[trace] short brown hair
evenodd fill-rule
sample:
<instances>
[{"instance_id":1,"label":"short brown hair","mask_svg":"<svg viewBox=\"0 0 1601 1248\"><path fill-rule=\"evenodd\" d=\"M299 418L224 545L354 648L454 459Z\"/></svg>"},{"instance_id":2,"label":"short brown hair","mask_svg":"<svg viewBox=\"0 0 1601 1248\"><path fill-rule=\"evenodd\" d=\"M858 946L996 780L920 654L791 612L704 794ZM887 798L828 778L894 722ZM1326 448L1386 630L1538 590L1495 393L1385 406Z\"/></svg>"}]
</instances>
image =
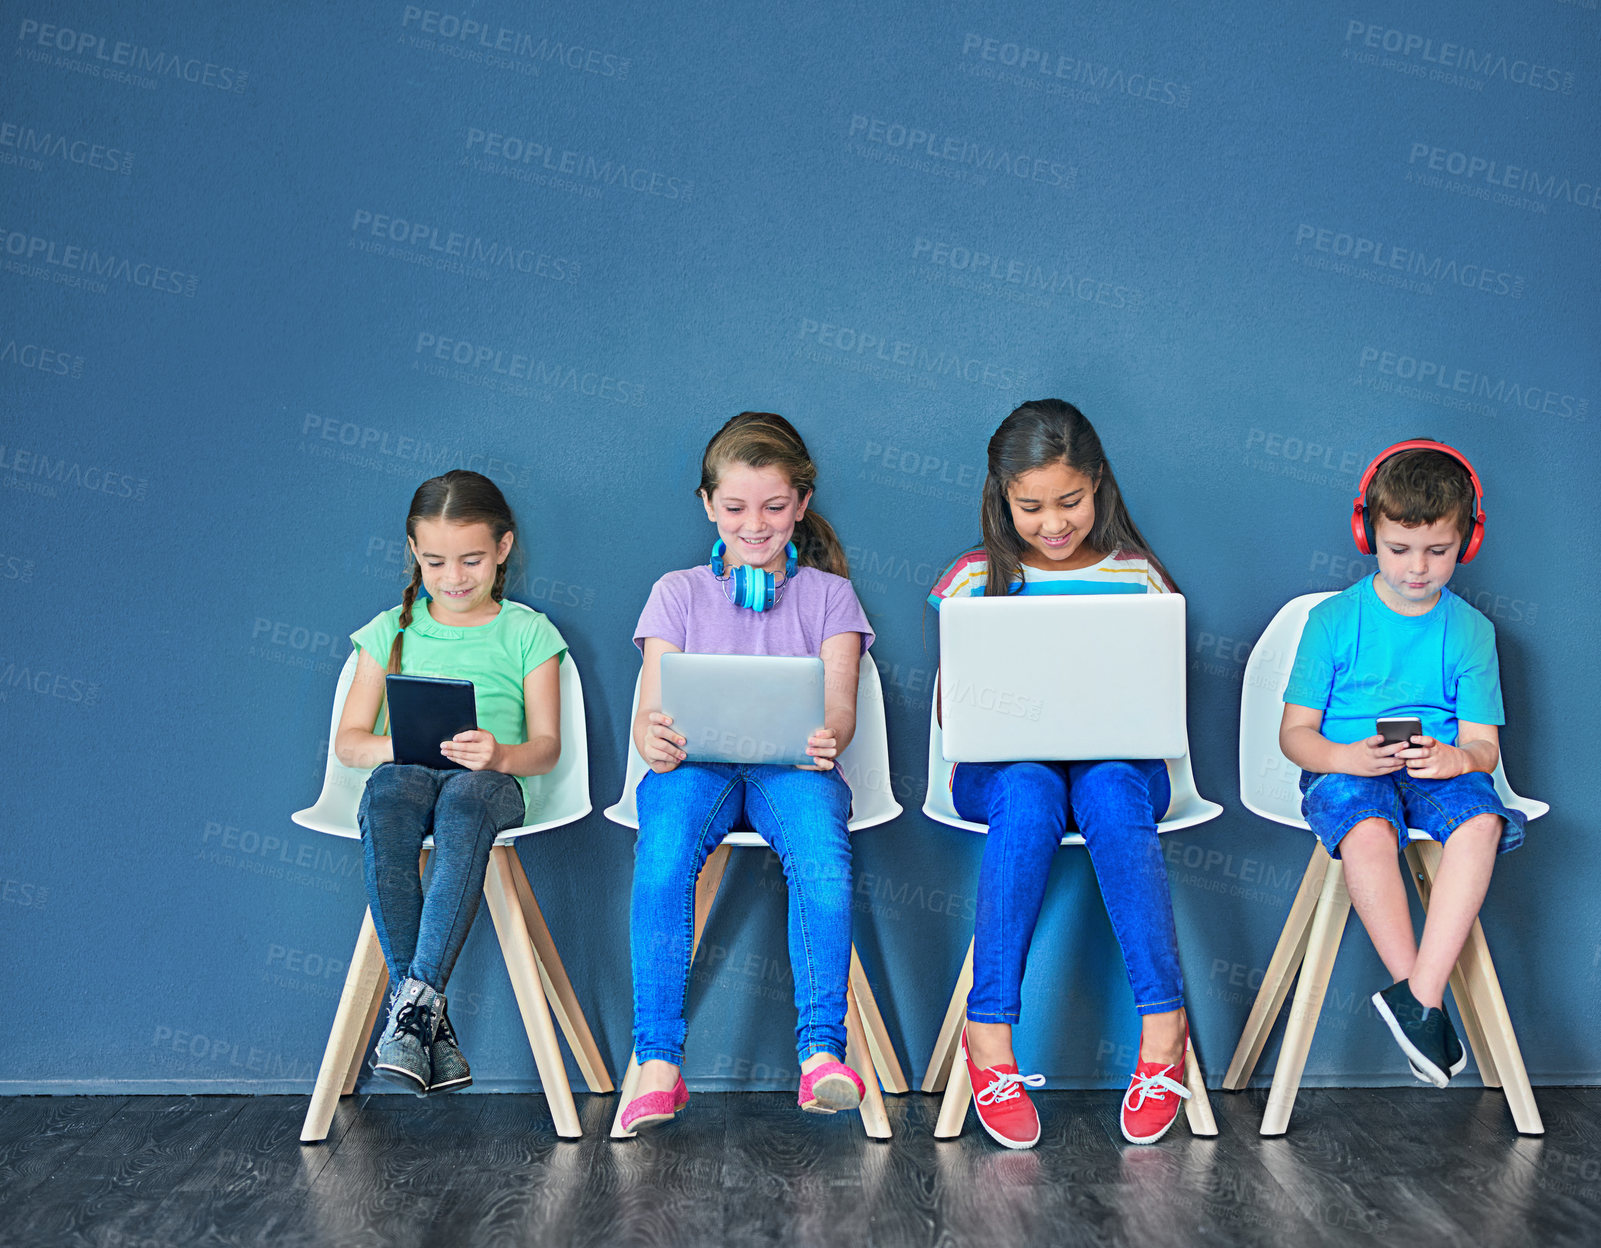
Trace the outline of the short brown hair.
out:
<instances>
[{"instance_id":1,"label":"short brown hair","mask_svg":"<svg viewBox=\"0 0 1601 1248\"><path fill-rule=\"evenodd\" d=\"M1412 449L1392 455L1380 465L1367 491L1366 505L1370 522L1381 515L1408 528L1431 524L1443 518L1453 519L1460 537L1466 538L1470 531L1475 512L1475 492L1472 477L1461 462L1447 453L1425 449Z\"/></svg>"}]
</instances>

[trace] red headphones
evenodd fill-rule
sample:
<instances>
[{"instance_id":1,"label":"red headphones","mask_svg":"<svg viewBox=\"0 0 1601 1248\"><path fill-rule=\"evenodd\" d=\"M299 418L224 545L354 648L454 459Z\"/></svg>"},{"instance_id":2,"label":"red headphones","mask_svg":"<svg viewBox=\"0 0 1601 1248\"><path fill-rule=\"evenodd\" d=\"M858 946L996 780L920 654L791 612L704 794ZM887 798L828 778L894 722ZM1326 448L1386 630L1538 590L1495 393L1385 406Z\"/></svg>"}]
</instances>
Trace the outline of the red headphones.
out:
<instances>
[{"instance_id":1,"label":"red headphones","mask_svg":"<svg viewBox=\"0 0 1601 1248\"><path fill-rule=\"evenodd\" d=\"M1460 452L1445 444L1416 438L1387 447L1369 465L1361 478L1358 493L1354 501L1351 524L1354 542L1363 555L1374 555L1376 545L1371 518L1367 515L1366 494L1379 466L1390 457L1400 452L1416 449L1434 451L1448 456L1460 463L1469 474L1474 490L1473 518L1469 522L1459 553L1458 564L1465 564L1473 559L1480 546L1486 517L1483 511L1483 490L1473 466Z\"/></svg>"}]
</instances>

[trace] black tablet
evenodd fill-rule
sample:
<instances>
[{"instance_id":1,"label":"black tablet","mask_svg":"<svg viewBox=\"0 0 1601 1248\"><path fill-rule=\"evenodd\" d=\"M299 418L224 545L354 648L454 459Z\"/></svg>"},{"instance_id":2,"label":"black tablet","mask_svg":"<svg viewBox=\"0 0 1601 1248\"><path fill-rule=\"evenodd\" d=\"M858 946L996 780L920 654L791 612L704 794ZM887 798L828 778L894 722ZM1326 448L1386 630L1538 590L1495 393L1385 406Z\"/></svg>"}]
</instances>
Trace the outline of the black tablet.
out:
<instances>
[{"instance_id":1,"label":"black tablet","mask_svg":"<svg viewBox=\"0 0 1601 1248\"><path fill-rule=\"evenodd\" d=\"M386 676L386 689L395 763L420 765L438 769L464 769L440 753L439 745L459 733L477 728L474 685L466 680L390 674Z\"/></svg>"}]
</instances>

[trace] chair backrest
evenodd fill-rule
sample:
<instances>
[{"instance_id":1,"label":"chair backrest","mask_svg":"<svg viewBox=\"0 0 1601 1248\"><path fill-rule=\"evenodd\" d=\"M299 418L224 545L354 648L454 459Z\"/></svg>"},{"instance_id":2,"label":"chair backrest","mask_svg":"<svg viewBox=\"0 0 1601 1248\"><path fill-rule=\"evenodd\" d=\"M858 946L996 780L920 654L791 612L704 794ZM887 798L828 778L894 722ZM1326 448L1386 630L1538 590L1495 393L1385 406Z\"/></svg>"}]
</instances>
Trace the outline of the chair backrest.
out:
<instances>
[{"instance_id":1,"label":"chair backrest","mask_svg":"<svg viewBox=\"0 0 1601 1248\"><path fill-rule=\"evenodd\" d=\"M496 840L500 843L582 819L592 809L588 788L587 728L580 675L569 651L559 665L561 704L561 756L555 768L545 776L533 777L527 788L528 808L523 826L505 831ZM358 839L357 814L363 789L372 769L348 768L335 756L334 745L340 720L355 674L359 652L353 650L340 673L334 696L322 790L315 804L291 816L298 825L332 835Z\"/></svg>"},{"instance_id":2,"label":"chair backrest","mask_svg":"<svg viewBox=\"0 0 1601 1248\"><path fill-rule=\"evenodd\" d=\"M955 764L945 759L936 701L930 709L927 788L923 812L930 818L947 825L977 832L987 832L987 825L962 819L954 808L951 785ZM1197 825L1218 817L1223 812L1223 807L1200 796L1196 786L1186 740L1186 750L1180 758L1166 760L1172 796L1168 809L1158 824L1158 832L1165 833ZM1063 844L1083 844L1083 837L1075 832L1063 838Z\"/></svg>"},{"instance_id":3,"label":"chair backrest","mask_svg":"<svg viewBox=\"0 0 1601 1248\"><path fill-rule=\"evenodd\" d=\"M1311 609L1333 593L1314 593L1296 597L1284 605L1271 620L1253 648L1243 673L1239 741L1239 782L1242 803L1255 814L1276 822L1304 829L1308 826L1300 814L1299 768L1282 754L1278 741L1283 712L1282 695L1289 681L1299 642ZM1520 797L1509 786L1499 759L1492 778L1500 798L1509 808L1521 811L1528 818L1538 818L1550 809L1546 803Z\"/></svg>"},{"instance_id":4,"label":"chair backrest","mask_svg":"<svg viewBox=\"0 0 1601 1248\"><path fill-rule=\"evenodd\" d=\"M856 734L837 762L852 791L852 813L847 827L853 832L890 821L903 811L894 796L889 760L886 718L880 678L870 653L863 653L860 665L856 709ZM638 829L635 789L648 767L632 740L632 725L638 710L640 686L637 676L628 723L628 758L622 792L617 802L603 812L612 822ZM765 843L752 832L738 832L728 838L729 843L758 845Z\"/></svg>"}]
</instances>

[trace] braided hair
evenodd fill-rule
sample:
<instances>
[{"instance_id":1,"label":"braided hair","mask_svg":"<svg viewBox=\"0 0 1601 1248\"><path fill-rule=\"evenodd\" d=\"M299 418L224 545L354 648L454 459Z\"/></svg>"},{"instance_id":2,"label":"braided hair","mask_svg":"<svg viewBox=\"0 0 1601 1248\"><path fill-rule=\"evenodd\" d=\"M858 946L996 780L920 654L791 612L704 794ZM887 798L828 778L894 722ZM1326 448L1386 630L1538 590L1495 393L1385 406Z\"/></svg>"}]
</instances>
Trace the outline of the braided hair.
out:
<instances>
[{"instance_id":1,"label":"braided hair","mask_svg":"<svg viewBox=\"0 0 1601 1248\"><path fill-rule=\"evenodd\" d=\"M423 482L414 494L406 522L407 537L415 542L417 521L438 519L457 524L484 523L489 527L497 545L505 535L516 531L515 519L500 489L487 477L469 470L457 469ZM409 580L403 592L397 632L389 655L387 671L392 674L400 673L405 629L412 623L417 592L422 586L421 566L410 552L408 543ZM491 595L496 603L502 600L507 577L508 560L497 564Z\"/></svg>"}]
</instances>

